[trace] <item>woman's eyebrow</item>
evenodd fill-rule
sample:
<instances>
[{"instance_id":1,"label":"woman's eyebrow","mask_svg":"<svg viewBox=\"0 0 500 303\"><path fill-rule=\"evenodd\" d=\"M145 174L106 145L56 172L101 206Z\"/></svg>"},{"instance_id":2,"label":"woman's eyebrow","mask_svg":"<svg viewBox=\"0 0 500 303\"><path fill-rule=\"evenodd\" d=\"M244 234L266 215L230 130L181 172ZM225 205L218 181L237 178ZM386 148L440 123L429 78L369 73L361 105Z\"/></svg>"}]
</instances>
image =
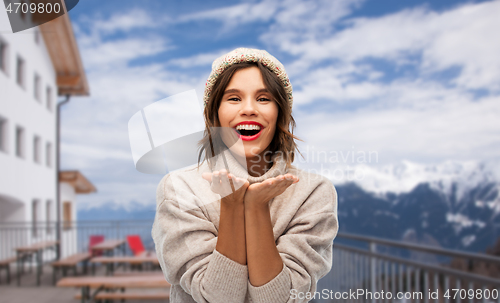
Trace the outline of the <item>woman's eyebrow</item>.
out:
<instances>
[{"instance_id":1,"label":"woman's eyebrow","mask_svg":"<svg viewBox=\"0 0 500 303\"><path fill-rule=\"evenodd\" d=\"M225 91L224 94L237 93L241 92L240 91L239 89L229 89ZM258 90L257 89L257 93L267 93L270 91L266 88L262 88Z\"/></svg>"}]
</instances>

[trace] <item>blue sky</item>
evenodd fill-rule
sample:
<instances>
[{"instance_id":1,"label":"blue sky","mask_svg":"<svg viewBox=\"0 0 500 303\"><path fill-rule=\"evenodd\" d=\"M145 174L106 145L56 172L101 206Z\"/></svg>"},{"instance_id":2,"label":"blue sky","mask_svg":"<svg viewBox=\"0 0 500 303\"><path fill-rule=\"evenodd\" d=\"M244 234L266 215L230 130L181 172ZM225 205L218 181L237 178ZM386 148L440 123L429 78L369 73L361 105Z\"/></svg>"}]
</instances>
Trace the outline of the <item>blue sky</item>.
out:
<instances>
[{"instance_id":1,"label":"blue sky","mask_svg":"<svg viewBox=\"0 0 500 303\"><path fill-rule=\"evenodd\" d=\"M500 40L496 31L500 26L500 1L373 1L351 0L329 1L109 1L86 0L80 2L70 13L91 90L91 97L73 99L62 111L62 163L64 169L79 169L99 188L97 194L80 197L81 207L112 203L126 205L132 201L153 206L156 186L161 177L142 174L134 170L127 130L128 119L140 109L156 101L195 88L201 98L205 81L215 58L237 47L253 47L267 50L285 65L294 89L294 116L297 123L296 134L303 139L302 149L345 152L377 151L377 159L365 164L376 166L399 163L406 160L426 164L440 163L444 161L498 161L500 142L500 55ZM334 166L347 163L329 163Z\"/></svg>"}]
</instances>

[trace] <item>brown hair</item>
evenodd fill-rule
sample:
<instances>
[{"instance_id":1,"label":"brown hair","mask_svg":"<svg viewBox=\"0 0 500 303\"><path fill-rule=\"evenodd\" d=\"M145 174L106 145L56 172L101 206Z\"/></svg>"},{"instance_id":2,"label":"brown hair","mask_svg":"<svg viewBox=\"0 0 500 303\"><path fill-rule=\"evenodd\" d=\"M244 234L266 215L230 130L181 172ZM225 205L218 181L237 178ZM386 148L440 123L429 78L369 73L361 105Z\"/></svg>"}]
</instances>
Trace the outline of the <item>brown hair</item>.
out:
<instances>
[{"instance_id":1,"label":"brown hair","mask_svg":"<svg viewBox=\"0 0 500 303\"><path fill-rule=\"evenodd\" d=\"M300 153L294 140L300 140L292 133L295 127L295 123L289 101L282 83L276 75L266 67L259 62L243 62L229 66L217 79L211 93L207 104L204 109L205 130L203 139L199 141L200 149L198 159L199 166L204 153L204 160L210 161L209 153L213 155L219 154L222 150L213 150L221 146L222 140L219 135L210 132L211 127L220 127L218 111L224 93L234 73L239 70L251 67L258 67L262 75L265 86L273 97L278 107L278 113L276 129L273 139L269 145L269 149L272 153L281 152L288 166L294 161L295 151ZM212 139L220 144L210 144Z\"/></svg>"}]
</instances>

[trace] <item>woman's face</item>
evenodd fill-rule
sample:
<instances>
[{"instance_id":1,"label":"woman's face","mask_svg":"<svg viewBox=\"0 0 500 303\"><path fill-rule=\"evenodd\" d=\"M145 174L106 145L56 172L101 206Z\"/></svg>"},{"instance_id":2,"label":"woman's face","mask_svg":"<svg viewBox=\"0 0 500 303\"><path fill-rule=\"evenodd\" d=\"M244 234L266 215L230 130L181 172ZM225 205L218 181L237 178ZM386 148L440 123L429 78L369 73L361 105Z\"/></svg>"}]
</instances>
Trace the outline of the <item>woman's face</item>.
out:
<instances>
[{"instance_id":1,"label":"woman's face","mask_svg":"<svg viewBox=\"0 0 500 303\"><path fill-rule=\"evenodd\" d=\"M218 112L219 120L221 127L229 127L233 129L243 141L244 151L235 151L241 156L244 154L247 159L252 158L265 152L274 137L278 115L278 106L270 92L266 88L261 73L258 67L251 67L238 70L235 72L226 88L219 107Z\"/></svg>"}]
</instances>

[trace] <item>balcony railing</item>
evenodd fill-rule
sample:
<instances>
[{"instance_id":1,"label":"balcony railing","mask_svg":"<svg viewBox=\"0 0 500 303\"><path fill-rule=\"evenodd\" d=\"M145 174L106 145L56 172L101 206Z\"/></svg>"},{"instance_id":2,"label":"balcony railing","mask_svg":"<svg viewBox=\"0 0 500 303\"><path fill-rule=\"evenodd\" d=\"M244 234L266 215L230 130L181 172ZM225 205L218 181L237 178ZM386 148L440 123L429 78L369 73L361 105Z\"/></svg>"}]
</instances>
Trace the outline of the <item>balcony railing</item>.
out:
<instances>
[{"instance_id":1,"label":"balcony railing","mask_svg":"<svg viewBox=\"0 0 500 303\"><path fill-rule=\"evenodd\" d=\"M103 235L105 239L125 239L127 235L140 235L144 245L147 250L154 250L154 244L151 236L152 220L133 220L125 221L86 221L64 222L61 225L61 240L60 238L61 254L63 257L72 254L89 250L89 240L91 235ZM56 222L31 223L21 222L0 222L0 260L15 256L15 248L26 246L39 242L52 240L56 240L56 232L57 226ZM46 256L48 260L54 256Z\"/></svg>"},{"instance_id":2,"label":"balcony railing","mask_svg":"<svg viewBox=\"0 0 500 303\"><path fill-rule=\"evenodd\" d=\"M437 247L344 233L339 233L333 247L333 264L331 272L319 282L315 293L304 294L298 293L290 294L298 297L309 296L313 302L442 302L500 302L500 280L498 276L500 269L500 258L496 256L444 249ZM140 234L147 250L154 250L154 245L151 235L152 220L130 220L128 221L88 221L68 222L61 224L61 248L62 256L89 250L89 240L91 235L102 235L107 239L125 239L126 235ZM25 246L42 241L55 240L57 227L55 222L37 224L25 223L0 223L0 260L15 256L15 248ZM48 260L54 257L52 251L47 251L50 255L43 256Z\"/></svg>"},{"instance_id":3,"label":"balcony railing","mask_svg":"<svg viewBox=\"0 0 500 303\"><path fill-rule=\"evenodd\" d=\"M494 302L500 302L500 281L495 273L500 266L500 258L491 255L472 253L410 243L344 233L339 233L334 243L333 256L333 264L331 272L319 282L316 294L309 294L317 302L332 302L342 300L342 302Z\"/></svg>"}]
</instances>

